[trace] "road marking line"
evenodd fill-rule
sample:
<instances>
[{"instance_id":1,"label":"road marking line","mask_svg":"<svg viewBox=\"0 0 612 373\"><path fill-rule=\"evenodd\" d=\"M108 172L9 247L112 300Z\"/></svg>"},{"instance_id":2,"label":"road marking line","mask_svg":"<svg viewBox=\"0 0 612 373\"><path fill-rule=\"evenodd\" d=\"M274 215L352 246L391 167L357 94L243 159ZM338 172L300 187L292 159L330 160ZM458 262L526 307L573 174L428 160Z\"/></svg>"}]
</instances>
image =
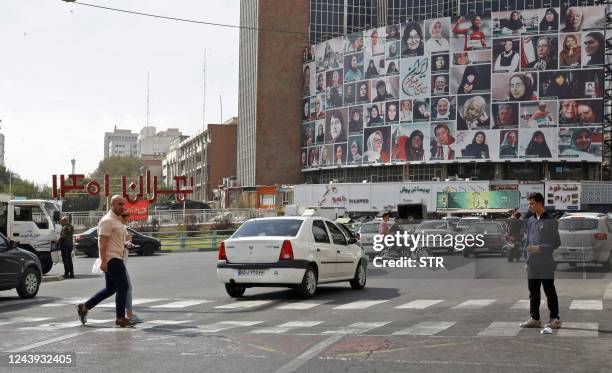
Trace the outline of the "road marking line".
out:
<instances>
[{"instance_id":1,"label":"road marking line","mask_svg":"<svg viewBox=\"0 0 612 373\"><path fill-rule=\"evenodd\" d=\"M391 322L359 322L350 325L347 327L340 328L335 330L329 330L322 333L324 334L361 334L371 330L377 328L384 326Z\"/></svg>"},{"instance_id":2,"label":"road marking line","mask_svg":"<svg viewBox=\"0 0 612 373\"><path fill-rule=\"evenodd\" d=\"M274 327L258 329L251 331L251 333L264 334L278 334L285 333L292 330L299 328L307 328L316 326L323 323L323 321L294 321L292 322L288 322Z\"/></svg>"},{"instance_id":3,"label":"road marking line","mask_svg":"<svg viewBox=\"0 0 612 373\"><path fill-rule=\"evenodd\" d=\"M510 309L516 309L525 310L529 310L530 308L530 300L519 300L518 302L513 305ZM542 299L540 304L541 308L544 304L546 302L543 300Z\"/></svg>"},{"instance_id":4,"label":"road marking line","mask_svg":"<svg viewBox=\"0 0 612 373\"><path fill-rule=\"evenodd\" d=\"M5 301L0 301L0 307L5 306L17 305L40 302L44 302L46 300L42 299L32 299L28 300L18 299L19 300Z\"/></svg>"},{"instance_id":5,"label":"road marking line","mask_svg":"<svg viewBox=\"0 0 612 373\"><path fill-rule=\"evenodd\" d=\"M151 308L184 308L201 304L213 302L214 301L204 300L184 300L180 301L177 301L165 304L152 306Z\"/></svg>"},{"instance_id":6,"label":"road marking line","mask_svg":"<svg viewBox=\"0 0 612 373\"><path fill-rule=\"evenodd\" d=\"M378 300L376 301L358 301L352 302L342 305L335 307L332 309L344 310L365 309L370 307L376 305L390 301L388 300Z\"/></svg>"},{"instance_id":7,"label":"road marking line","mask_svg":"<svg viewBox=\"0 0 612 373\"><path fill-rule=\"evenodd\" d=\"M489 305L490 305L496 301L495 299L472 299L474 300L469 300L462 303L451 308L454 309L481 309Z\"/></svg>"},{"instance_id":8,"label":"road marking line","mask_svg":"<svg viewBox=\"0 0 612 373\"><path fill-rule=\"evenodd\" d=\"M276 307L276 309L289 310L304 310L313 308L329 302L331 301L323 301L321 302L299 302L291 303L283 305Z\"/></svg>"},{"instance_id":9,"label":"road marking line","mask_svg":"<svg viewBox=\"0 0 612 373\"><path fill-rule=\"evenodd\" d=\"M345 335L334 335L318 343L307 350L290 362L276 371L276 373L291 373L297 371L297 370L330 346L342 339Z\"/></svg>"},{"instance_id":10,"label":"road marking line","mask_svg":"<svg viewBox=\"0 0 612 373\"><path fill-rule=\"evenodd\" d=\"M4 321L0 321L0 326L2 325L6 325L18 323L38 322L48 320L52 319L51 318L39 317L14 317L12 318L7 319Z\"/></svg>"},{"instance_id":11,"label":"road marking line","mask_svg":"<svg viewBox=\"0 0 612 373\"><path fill-rule=\"evenodd\" d=\"M439 333L451 327L457 323L455 322L421 322L411 327L400 330L391 334L394 335L402 335L431 336Z\"/></svg>"},{"instance_id":12,"label":"road marking line","mask_svg":"<svg viewBox=\"0 0 612 373\"><path fill-rule=\"evenodd\" d=\"M573 300L570 305L569 309L578 310L603 310L603 307L602 300Z\"/></svg>"},{"instance_id":13,"label":"road marking line","mask_svg":"<svg viewBox=\"0 0 612 373\"><path fill-rule=\"evenodd\" d=\"M192 320L177 320L179 321L173 320L152 320L139 324L135 325L135 329L139 329L141 330L145 329L149 329L161 326L165 326L178 325L186 323L192 322Z\"/></svg>"},{"instance_id":14,"label":"road marking line","mask_svg":"<svg viewBox=\"0 0 612 373\"><path fill-rule=\"evenodd\" d=\"M557 335L561 337L598 337L599 323L567 322L563 322L562 327L558 332Z\"/></svg>"},{"instance_id":15,"label":"road marking line","mask_svg":"<svg viewBox=\"0 0 612 373\"><path fill-rule=\"evenodd\" d=\"M166 299L146 298L137 298L132 300L132 306L148 303L156 302L166 300ZM114 308L115 306L115 302L108 302L106 303L100 304L95 307L105 307L110 308L110 307Z\"/></svg>"},{"instance_id":16,"label":"road marking line","mask_svg":"<svg viewBox=\"0 0 612 373\"><path fill-rule=\"evenodd\" d=\"M15 349L6 352L13 353L17 353L27 351L36 348L44 346L50 344L63 341L74 337L88 333L88 331L73 333L66 335L43 341L28 345Z\"/></svg>"},{"instance_id":17,"label":"road marking line","mask_svg":"<svg viewBox=\"0 0 612 373\"><path fill-rule=\"evenodd\" d=\"M238 301L234 303L227 304L219 306L216 306L215 309L229 309L248 308L252 308L260 306L271 303L273 301L269 300L263 300L259 301Z\"/></svg>"},{"instance_id":18,"label":"road marking line","mask_svg":"<svg viewBox=\"0 0 612 373\"><path fill-rule=\"evenodd\" d=\"M201 332L212 333L224 330L241 327L247 327L252 326L263 323L263 321L222 321L224 322L219 322L211 324L198 326L195 329Z\"/></svg>"},{"instance_id":19,"label":"road marking line","mask_svg":"<svg viewBox=\"0 0 612 373\"><path fill-rule=\"evenodd\" d=\"M429 307L440 303L444 301L445 300L415 300L408 303L395 307L397 309L425 309Z\"/></svg>"},{"instance_id":20,"label":"road marking line","mask_svg":"<svg viewBox=\"0 0 612 373\"><path fill-rule=\"evenodd\" d=\"M50 323L42 324L37 326L29 327L23 327L17 329L19 330L31 330L48 331L52 331L64 329L81 326L83 324L79 321L68 321L70 322L56 323ZM88 319L87 324L99 324L112 322L116 319Z\"/></svg>"},{"instance_id":21,"label":"road marking line","mask_svg":"<svg viewBox=\"0 0 612 373\"><path fill-rule=\"evenodd\" d=\"M521 329L520 326L520 321L514 322L493 322L486 328L477 334L479 336L498 336L502 337L517 336Z\"/></svg>"}]
</instances>

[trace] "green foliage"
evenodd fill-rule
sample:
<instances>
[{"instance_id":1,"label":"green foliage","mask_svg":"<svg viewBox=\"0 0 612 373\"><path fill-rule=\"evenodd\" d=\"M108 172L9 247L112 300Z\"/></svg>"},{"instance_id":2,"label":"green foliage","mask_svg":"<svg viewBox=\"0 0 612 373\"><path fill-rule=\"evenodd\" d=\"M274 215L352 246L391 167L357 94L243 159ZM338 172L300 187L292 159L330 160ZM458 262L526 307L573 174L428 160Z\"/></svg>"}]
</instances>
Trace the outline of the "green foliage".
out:
<instances>
[{"instance_id":1,"label":"green foliage","mask_svg":"<svg viewBox=\"0 0 612 373\"><path fill-rule=\"evenodd\" d=\"M125 176L129 178L132 177L137 177L141 175L140 169L143 165L142 161L135 157L128 157L114 156L105 159L100 162L97 169L89 176L93 178L103 178L105 174L110 175L111 178Z\"/></svg>"},{"instance_id":2,"label":"green foliage","mask_svg":"<svg viewBox=\"0 0 612 373\"><path fill-rule=\"evenodd\" d=\"M0 193L11 193L16 196L20 196L32 199L47 199L51 198L51 193L52 191L50 187L38 185L30 181L21 179L19 175L13 172L9 172L4 166L0 166Z\"/></svg>"},{"instance_id":3,"label":"green foliage","mask_svg":"<svg viewBox=\"0 0 612 373\"><path fill-rule=\"evenodd\" d=\"M63 211L71 212L82 211L86 211L97 210L100 205L100 197L91 196L88 194L73 194L71 195L66 195L63 201L62 208Z\"/></svg>"}]
</instances>

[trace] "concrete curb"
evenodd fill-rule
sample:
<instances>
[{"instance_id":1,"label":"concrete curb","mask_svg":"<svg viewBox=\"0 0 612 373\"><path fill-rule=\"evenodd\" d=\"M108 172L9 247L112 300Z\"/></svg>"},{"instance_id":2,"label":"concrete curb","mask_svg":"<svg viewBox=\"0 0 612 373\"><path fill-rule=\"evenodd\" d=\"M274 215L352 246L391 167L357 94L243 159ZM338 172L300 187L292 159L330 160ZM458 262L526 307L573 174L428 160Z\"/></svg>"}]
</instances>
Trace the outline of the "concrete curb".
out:
<instances>
[{"instance_id":1,"label":"concrete curb","mask_svg":"<svg viewBox=\"0 0 612 373\"><path fill-rule=\"evenodd\" d=\"M63 276L61 275L44 275L42 278L42 283L49 282L63 281Z\"/></svg>"}]
</instances>

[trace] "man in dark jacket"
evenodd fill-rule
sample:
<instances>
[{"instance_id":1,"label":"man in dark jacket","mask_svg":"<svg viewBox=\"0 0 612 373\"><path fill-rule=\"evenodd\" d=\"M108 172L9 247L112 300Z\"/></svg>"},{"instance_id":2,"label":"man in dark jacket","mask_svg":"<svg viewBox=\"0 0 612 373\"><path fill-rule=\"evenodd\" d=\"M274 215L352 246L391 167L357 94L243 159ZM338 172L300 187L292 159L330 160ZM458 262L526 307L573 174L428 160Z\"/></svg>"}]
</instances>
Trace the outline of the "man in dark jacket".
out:
<instances>
[{"instance_id":1,"label":"man in dark jacket","mask_svg":"<svg viewBox=\"0 0 612 373\"><path fill-rule=\"evenodd\" d=\"M561 327L557 294L554 284L554 278L555 264L553 258L553 251L560 246L560 239L557 221L550 212L544 210L544 196L540 193L535 193L529 196L529 208L533 215L528 219L526 232L528 256L527 261L528 285L530 296L530 310L531 318L520 326L524 328L541 328L539 311L540 301L540 287L542 286L546 295L551 320L544 326L556 329Z\"/></svg>"}]
</instances>

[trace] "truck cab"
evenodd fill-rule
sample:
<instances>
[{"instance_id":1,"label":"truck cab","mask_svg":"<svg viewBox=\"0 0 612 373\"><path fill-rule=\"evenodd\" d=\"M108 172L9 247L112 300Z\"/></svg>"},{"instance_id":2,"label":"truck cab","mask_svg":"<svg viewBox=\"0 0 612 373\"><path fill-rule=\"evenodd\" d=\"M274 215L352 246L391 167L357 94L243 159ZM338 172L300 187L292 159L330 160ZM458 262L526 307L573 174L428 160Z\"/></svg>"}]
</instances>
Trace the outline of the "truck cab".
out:
<instances>
[{"instance_id":1,"label":"truck cab","mask_svg":"<svg viewBox=\"0 0 612 373\"><path fill-rule=\"evenodd\" d=\"M58 241L61 230L59 223L60 215L60 210L54 201L37 199L27 200L10 199L8 202L6 196L0 196L0 231L10 240L16 241L19 247L37 255L41 263L43 275L49 272L53 264L51 256L51 251Z\"/></svg>"}]
</instances>

